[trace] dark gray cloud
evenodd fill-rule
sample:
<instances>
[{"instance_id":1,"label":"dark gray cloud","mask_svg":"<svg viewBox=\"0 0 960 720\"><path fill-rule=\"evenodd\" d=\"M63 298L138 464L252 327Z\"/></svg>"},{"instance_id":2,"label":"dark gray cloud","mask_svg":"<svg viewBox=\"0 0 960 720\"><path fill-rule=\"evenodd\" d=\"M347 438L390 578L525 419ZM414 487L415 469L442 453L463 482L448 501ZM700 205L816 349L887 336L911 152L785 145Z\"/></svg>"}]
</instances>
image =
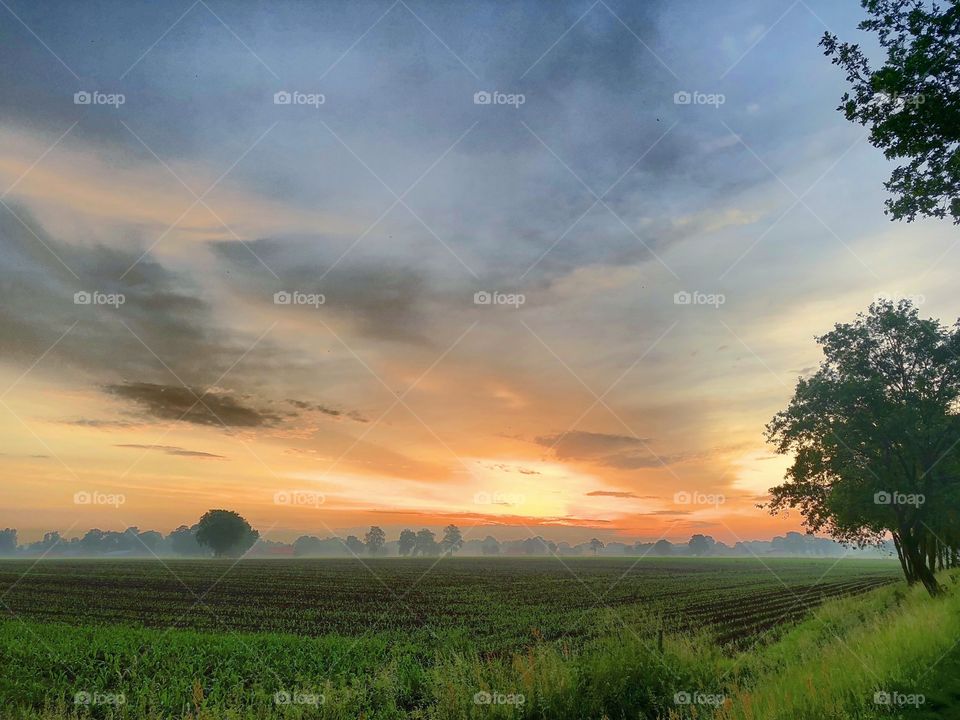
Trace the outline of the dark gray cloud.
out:
<instances>
[{"instance_id":1,"label":"dark gray cloud","mask_svg":"<svg viewBox=\"0 0 960 720\"><path fill-rule=\"evenodd\" d=\"M117 444L116 447L135 449L152 450L175 456L215 459L226 459L226 456L207 452L190 450L175 446L138 444Z\"/></svg>"},{"instance_id":2,"label":"dark gray cloud","mask_svg":"<svg viewBox=\"0 0 960 720\"><path fill-rule=\"evenodd\" d=\"M357 411L345 411L337 408L333 408L322 404L292 399L288 399L287 402L296 408L303 411L314 411L335 418L345 418L353 420L360 423L366 423L370 421Z\"/></svg>"},{"instance_id":3,"label":"dark gray cloud","mask_svg":"<svg viewBox=\"0 0 960 720\"><path fill-rule=\"evenodd\" d=\"M236 397L216 390L140 382L129 382L104 386L107 392L136 404L150 416L163 420L177 420L202 425L231 427L257 427L274 425L282 419L279 415L246 405Z\"/></svg>"},{"instance_id":4,"label":"dark gray cloud","mask_svg":"<svg viewBox=\"0 0 960 720\"><path fill-rule=\"evenodd\" d=\"M211 243L210 248L235 280L235 291L254 301L272 304L274 293L281 291L321 294L325 302L319 309L312 306L280 308L285 311L299 312L307 319L312 312L331 315L347 320L359 335L378 339L418 343L427 342L432 319L427 310L432 296L439 290L430 287L423 269L403 262L386 259L348 259L335 265L342 253L339 246L320 239L289 238L283 240L263 239L247 243L249 250L237 243L225 242ZM264 270L264 264L281 278L277 279Z\"/></svg>"}]
</instances>

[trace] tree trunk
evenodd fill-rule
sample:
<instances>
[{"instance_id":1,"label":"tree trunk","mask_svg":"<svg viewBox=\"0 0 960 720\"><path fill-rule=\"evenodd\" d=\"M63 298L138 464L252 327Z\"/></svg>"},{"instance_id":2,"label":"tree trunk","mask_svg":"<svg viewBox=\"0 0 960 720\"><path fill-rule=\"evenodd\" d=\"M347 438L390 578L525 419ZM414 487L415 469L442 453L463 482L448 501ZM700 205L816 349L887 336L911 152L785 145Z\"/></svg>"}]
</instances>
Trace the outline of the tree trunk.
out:
<instances>
[{"instance_id":1,"label":"tree trunk","mask_svg":"<svg viewBox=\"0 0 960 720\"><path fill-rule=\"evenodd\" d=\"M905 531L901 530L900 534L900 545L902 549L903 555L907 562L907 579L910 584L920 581L931 596L937 596L942 590L928 561L935 560L924 546L926 538L920 537L914 532L909 530Z\"/></svg>"}]
</instances>

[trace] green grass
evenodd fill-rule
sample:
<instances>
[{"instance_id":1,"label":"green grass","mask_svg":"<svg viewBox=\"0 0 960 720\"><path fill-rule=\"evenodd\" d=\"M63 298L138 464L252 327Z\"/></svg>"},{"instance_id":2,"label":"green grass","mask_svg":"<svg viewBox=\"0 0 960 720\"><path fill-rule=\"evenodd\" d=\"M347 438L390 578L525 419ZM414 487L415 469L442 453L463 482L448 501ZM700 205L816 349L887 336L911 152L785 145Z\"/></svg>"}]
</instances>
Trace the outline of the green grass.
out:
<instances>
[{"instance_id":1,"label":"green grass","mask_svg":"<svg viewBox=\"0 0 960 720\"><path fill-rule=\"evenodd\" d=\"M785 618L797 617L774 591L787 591L771 572L753 563L721 560L643 561L627 577L635 600L587 612L586 597L574 591L581 581L538 560L477 561L485 577L454 592L473 560L446 561L415 585L441 591L421 596L421 616L432 624L417 628L404 617L382 626L367 624L389 601L365 602L357 587L374 587L346 566L322 567L332 560L243 566L233 590L268 581L271 567L279 577L336 574L347 586L299 589L293 606L316 593L355 598L327 623L352 630L307 634L205 628L200 615L189 615L196 629L154 627L155 613L168 612L171 597L144 580L161 581L154 571L124 563L84 565L94 578L120 569L139 578L92 604L97 622L84 622L80 598L90 598L62 581L58 597L52 577L75 577L56 565L44 566L41 585L53 593L48 607L0 623L0 717L57 720L68 718L232 718L239 720L278 718L566 718L721 717L727 720L890 717L872 703L875 690L922 692L923 670L960 638L960 594L953 574L946 597L933 600L899 582L853 597L829 600L805 620L764 634L774 624L763 608L767 601ZM793 603L804 609L803 592L819 603L816 581L834 561L767 561L790 588ZM235 592L215 596L227 623L241 628L270 609L289 607L261 587L253 607ZM599 594L628 569L632 561L582 560L574 569ZM826 574L826 583L852 582L889 572L883 564L843 562ZM574 633L553 637L526 623L547 613L552 602L564 619L582 618ZM124 705L75 706L72 701L77 692L124 694ZM412 585L421 562L382 561L377 568ZM277 705L273 698L277 691L324 697L320 705ZM761 628L736 645L717 644L727 633L723 619L739 628ZM658 632L670 609L693 613L685 622L674 622L659 648ZM724 706L675 704L684 692L696 698L723 695ZM203 563L190 565L208 590L220 567ZM136 586L146 623L138 622L126 600ZM495 619L499 640L492 646L482 634L482 623ZM101 618L104 608L127 612L120 622ZM476 704L478 695L506 701L502 704ZM465 613L481 608L480 618L464 623ZM36 584L19 598L36 597ZM524 572L537 579L524 584Z\"/></svg>"}]
</instances>

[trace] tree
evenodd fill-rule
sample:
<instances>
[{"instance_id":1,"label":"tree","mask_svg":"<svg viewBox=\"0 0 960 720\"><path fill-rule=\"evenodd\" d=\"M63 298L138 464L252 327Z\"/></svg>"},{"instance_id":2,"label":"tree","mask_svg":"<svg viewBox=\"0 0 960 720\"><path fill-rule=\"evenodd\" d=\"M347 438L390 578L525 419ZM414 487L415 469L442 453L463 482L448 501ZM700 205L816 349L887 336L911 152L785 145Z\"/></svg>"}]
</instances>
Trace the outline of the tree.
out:
<instances>
[{"instance_id":1,"label":"tree","mask_svg":"<svg viewBox=\"0 0 960 720\"><path fill-rule=\"evenodd\" d=\"M400 534L398 544L398 551L401 556L408 556L414 549L417 536L411 529L403 529Z\"/></svg>"},{"instance_id":2,"label":"tree","mask_svg":"<svg viewBox=\"0 0 960 720\"><path fill-rule=\"evenodd\" d=\"M593 538L589 541L589 545L595 557L600 549L604 548L604 543L597 538Z\"/></svg>"},{"instance_id":3,"label":"tree","mask_svg":"<svg viewBox=\"0 0 960 720\"><path fill-rule=\"evenodd\" d=\"M711 546L706 537L701 534L695 534L689 539L688 546L691 554L698 557L704 555L709 551Z\"/></svg>"},{"instance_id":4,"label":"tree","mask_svg":"<svg viewBox=\"0 0 960 720\"><path fill-rule=\"evenodd\" d=\"M427 528L423 528L416 535L413 551L413 555L432 556L439 553L439 546L435 539L435 534Z\"/></svg>"},{"instance_id":5,"label":"tree","mask_svg":"<svg viewBox=\"0 0 960 720\"><path fill-rule=\"evenodd\" d=\"M356 556L362 555L366 548L363 542L359 538L354 535L349 535L346 539L344 543L350 554Z\"/></svg>"},{"instance_id":6,"label":"tree","mask_svg":"<svg viewBox=\"0 0 960 720\"><path fill-rule=\"evenodd\" d=\"M844 69L852 91L844 94L839 108L849 120L870 127L870 141L890 160L905 160L892 173L885 186L894 196L886 201L887 212L894 219L912 221L919 215L942 218L949 214L955 224L960 222L960 50L960 6L951 1L946 8L921 0L860 0L871 17L860 23L859 29L874 33L887 57L882 66L873 69L859 45L841 42L828 31L819 42L832 63Z\"/></svg>"},{"instance_id":7,"label":"tree","mask_svg":"<svg viewBox=\"0 0 960 720\"><path fill-rule=\"evenodd\" d=\"M17 549L17 529L7 528L0 530L0 555L11 555L15 553Z\"/></svg>"},{"instance_id":8,"label":"tree","mask_svg":"<svg viewBox=\"0 0 960 720\"><path fill-rule=\"evenodd\" d=\"M196 535L198 528L198 524L191 527L182 525L170 533L168 539L171 552L177 555L190 556L198 556L206 554L206 550L197 541Z\"/></svg>"},{"instance_id":9,"label":"tree","mask_svg":"<svg viewBox=\"0 0 960 720\"><path fill-rule=\"evenodd\" d=\"M655 543L651 551L653 555L660 556L667 556L672 555L673 545L669 540L661 539Z\"/></svg>"},{"instance_id":10,"label":"tree","mask_svg":"<svg viewBox=\"0 0 960 720\"><path fill-rule=\"evenodd\" d=\"M881 544L889 532L909 583L921 582L932 595L940 590L933 572L956 564L960 535L958 512L960 501L960 323L950 331L935 320L922 319L909 301L894 302L874 303L852 323L839 325L817 340L826 356L815 376L799 380L788 408L776 415L767 427L767 436L779 452L795 456L784 483L771 489L770 513L798 508L810 533L824 530L841 542L858 545Z\"/></svg>"},{"instance_id":11,"label":"tree","mask_svg":"<svg viewBox=\"0 0 960 720\"><path fill-rule=\"evenodd\" d=\"M483 555L499 555L501 549L500 542L495 538L489 535L484 538L481 544L481 550Z\"/></svg>"},{"instance_id":12,"label":"tree","mask_svg":"<svg viewBox=\"0 0 960 720\"><path fill-rule=\"evenodd\" d=\"M444 554L451 555L462 547L463 543L463 538L461 532L457 526L450 524L444 530L444 534L440 543L441 549Z\"/></svg>"},{"instance_id":13,"label":"tree","mask_svg":"<svg viewBox=\"0 0 960 720\"><path fill-rule=\"evenodd\" d=\"M196 539L199 544L210 548L216 557L221 557L229 555L241 555L251 548L259 537L258 531L254 530L246 520L236 512L220 509L208 510L201 518L197 525Z\"/></svg>"},{"instance_id":14,"label":"tree","mask_svg":"<svg viewBox=\"0 0 960 720\"><path fill-rule=\"evenodd\" d=\"M377 526L372 526L365 536L365 543L368 550L371 555L376 555L380 554L386 542L386 536L383 530Z\"/></svg>"}]
</instances>

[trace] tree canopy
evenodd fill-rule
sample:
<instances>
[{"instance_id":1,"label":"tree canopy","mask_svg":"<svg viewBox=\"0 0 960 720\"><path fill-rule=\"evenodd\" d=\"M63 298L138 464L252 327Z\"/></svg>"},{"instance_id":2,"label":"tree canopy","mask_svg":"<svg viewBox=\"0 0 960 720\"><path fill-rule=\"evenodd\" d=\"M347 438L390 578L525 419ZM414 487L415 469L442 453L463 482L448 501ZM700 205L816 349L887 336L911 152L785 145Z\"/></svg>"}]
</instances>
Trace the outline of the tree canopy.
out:
<instances>
[{"instance_id":1,"label":"tree canopy","mask_svg":"<svg viewBox=\"0 0 960 720\"><path fill-rule=\"evenodd\" d=\"M771 420L766 433L778 452L795 456L783 484L771 489L770 512L798 509L811 532L824 530L844 542L861 545L880 542L890 533L909 582L920 582L933 594L939 589L933 572L957 564L957 549L960 545L960 414L960 324L948 329L935 320L919 318L918 310L908 301L874 303L852 323L840 324L818 340L826 357L813 377L799 379L790 405Z\"/></svg>"},{"instance_id":2,"label":"tree canopy","mask_svg":"<svg viewBox=\"0 0 960 720\"><path fill-rule=\"evenodd\" d=\"M960 223L960 5L949 1L945 7L922 0L861 0L870 17L859 24L859 29L874 33L886 57L882 65L874 68L859 45L843 42L828 31L820 41L826 55L845 71L852 90L844 94L838 108L849 120L870 127L870 143L884 151L887 159L901 162L884 185L893 196L886 201L887 212L894 219L914 220L918 216L951 217L954 223Z\"/></svg>"},{"instance_id":3,"label":"tree canopy","mask_svg":"<svg viewBox=\"0 0 960 720\"><path fill-rule=\"evenodd\" d=\"M251 548L259 537L258 531L254 530L246 520L236 512L220 509L208 510L199 521L195 535L197 543L209 547L218 558L229 555L241 555Z\"/></svg>"}]
</instances>

